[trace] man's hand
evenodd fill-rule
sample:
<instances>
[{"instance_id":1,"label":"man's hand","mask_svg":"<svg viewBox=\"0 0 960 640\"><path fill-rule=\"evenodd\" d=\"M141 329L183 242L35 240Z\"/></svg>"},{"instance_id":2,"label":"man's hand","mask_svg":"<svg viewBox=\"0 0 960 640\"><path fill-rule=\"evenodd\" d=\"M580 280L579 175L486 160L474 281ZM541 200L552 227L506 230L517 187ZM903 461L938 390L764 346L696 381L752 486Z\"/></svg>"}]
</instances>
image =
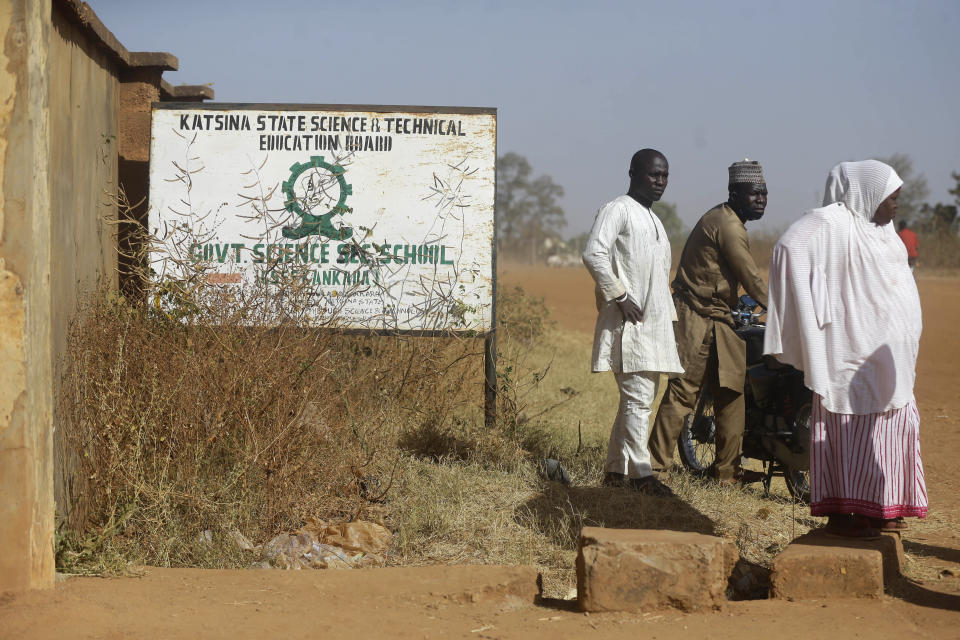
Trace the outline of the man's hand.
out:
<instances>
[{"instance_id":1,"label":"man's hand","mask_svg":"<svg viewBox=\"0 0 960 640\"><path fill-rule=\"evenodd\" d=\"M643 321L643 313L639 306L631 298L628 294L621 300L616 301L625 320L634 323L639 323Z\"/></svg>"}]
</instances>

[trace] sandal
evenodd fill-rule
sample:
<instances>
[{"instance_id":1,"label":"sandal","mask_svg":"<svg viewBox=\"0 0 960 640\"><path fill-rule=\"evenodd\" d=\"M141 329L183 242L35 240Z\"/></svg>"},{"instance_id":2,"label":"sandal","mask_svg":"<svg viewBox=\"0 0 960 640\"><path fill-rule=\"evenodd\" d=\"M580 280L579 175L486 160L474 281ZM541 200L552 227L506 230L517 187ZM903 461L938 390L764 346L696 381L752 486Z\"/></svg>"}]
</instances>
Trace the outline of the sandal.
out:
<instances>
[{"instance_id":1,"label":"sandal","mask_svg":"<svg viewBox=\"0 0 960 640\"><path fill-rule=\"evenodd\" d=\"M825 534L831 537L848 538L866 540L873 540L880 539L881 535L879 531L871 526L869 519L862 518L849 515L829 515L827 524L824 528Z\"/></svg>"},{"instance_id":2,"label":"sandal","mask_svg":"<svg viewBox=\"0 0 960 640\"><path fill-rule=\"evenodd\" d=\"M899 532L909 529L909 526L901 516L897 518L888 519L876 518L870 518L870 526L882 532Z\"/></svg>"},{"instance_id":3,"label":"sandal","mask_svg":"<svg viewBox=\"0 0 960 640\"><path fill-rule=\"evenodd\" d=\"M602 481L602 486L618 488L623 488L627 486L628 479L625 474L614 472L606 472Z\"/></svg>"},{"instance_id":4,"label":"sandal","mask_svg":"<svg viewBox=\"0 0 960 640\"><path fill-rule=\"evenodd\" d=\"M732 476L728 478L719 478L713 475L713 479L719 484L725 486L729 486L738 485L742 487L753 483L762 481L766 476L763 472L745 469L741 468L737 468Z\"/></svg>"},{"instance_id":5,"label":"sandal","mask_svg":"<svg viewBox=\"0 0 960 640\"><path fill-rule=\"evenodd\" d=\"M628 485L634 490L646 495L666 498L675 496L674 492L666 485L652 475L639 478L631 478Z\"/></svg>"}]
</instances>

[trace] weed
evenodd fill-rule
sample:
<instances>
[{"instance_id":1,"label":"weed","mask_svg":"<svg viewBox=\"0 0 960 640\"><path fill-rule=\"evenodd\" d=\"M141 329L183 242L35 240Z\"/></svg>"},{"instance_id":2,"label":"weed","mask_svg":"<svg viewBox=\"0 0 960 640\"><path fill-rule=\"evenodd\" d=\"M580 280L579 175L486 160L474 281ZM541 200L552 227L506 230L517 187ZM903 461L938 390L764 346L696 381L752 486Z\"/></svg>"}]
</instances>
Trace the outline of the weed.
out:
<instances>
[{"instance_id":1,"label":"weed","mask_svg":"<svg viewBox=\"0 0 960 640\"><path fill-rule=\"evenodd\" d=\"M65 364L61 410L66 440L77 460L73 496L59 528L57 566L68 573L119 573L131 565L245 567L256 559L236 544L236 532L259 544L311 521L373 520L387 525L396 535L388 564L456 563L536 564L544 572L546 595L563 596L571 589L578 532L583 525L674 529L721 533L737 541L745 558L768 565L771 551L813 521L797 517L788 500L771 501L752 493L705 486L680 474L674 486L684 503L647 498L626 490L600 487L607 438L617 404L615 385L609 376L589 374L589 338L556 330L542 301L510 288L499 297L499 420L491 428L483 425L482 341L472 336L352 335L338 330L335 313L318 327L309 312L312 297L293 273L276 309L277 291L239 293L206 280L203 262L158 283L141 270L127 280L141 287L125 298L106 291L85 301L72 327ZM541 479L539 463L547 457L560 460L574 480L569 488ZM124 265L148 269L146 258L134 255ZM758 513L767 510L742 528L743 513Z\"/></svg>"}]
</instances>

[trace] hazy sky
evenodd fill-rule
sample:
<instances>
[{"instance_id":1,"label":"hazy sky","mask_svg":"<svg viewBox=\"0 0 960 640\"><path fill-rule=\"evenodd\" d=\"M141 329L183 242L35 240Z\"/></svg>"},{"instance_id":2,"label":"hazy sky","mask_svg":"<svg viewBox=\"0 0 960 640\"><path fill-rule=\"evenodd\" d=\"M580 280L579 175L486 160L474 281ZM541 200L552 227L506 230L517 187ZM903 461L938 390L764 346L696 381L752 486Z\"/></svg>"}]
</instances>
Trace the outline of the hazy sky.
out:
<instances>
[{"instance_id":1,"label":"hazy sky","mask_svg":"<svg viewBox=\"0 0 960 640\"><path fill-rule=\"evenodd\" d=\"M213 84L217 102L270 102L474 106L498 108L498 151L525 154L537 174L547 173L566 189L567 236L588 229L599 205L626 191L628 161L634 150L649 146L663 151L670 161L671 179L664 200L675 202L687 226L726 196L726 166L745 156L763 163L771 196L762 227L782 228L817 202L830 167L839 161L908 153L929 182L932 201L950 201L950 171L960 171L960 2L955 0L902 2L868 1L582 2L300 1L88 0L100 18L130 51L169 51L180 59L180 71L163 75L172 84Z\"/></svg>"}]
</instances>

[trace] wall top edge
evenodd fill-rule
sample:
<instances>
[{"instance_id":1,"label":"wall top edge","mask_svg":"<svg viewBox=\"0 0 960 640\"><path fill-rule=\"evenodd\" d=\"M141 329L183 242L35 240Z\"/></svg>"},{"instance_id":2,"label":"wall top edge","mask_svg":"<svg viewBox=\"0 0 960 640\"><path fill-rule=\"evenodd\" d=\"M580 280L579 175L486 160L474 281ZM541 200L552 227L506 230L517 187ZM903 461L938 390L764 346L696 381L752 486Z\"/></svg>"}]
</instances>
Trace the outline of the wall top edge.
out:
<instances>
[{"instance_id":1,"label":"wall top edge","mask_svg":"<svg viewBox=\"0 0 960 640\"><path fill-rule=\"evenodd\" d=\"M214 99L214 89L207 85L172 85L165 80L161 80L161 95L164 100L184 100L188 101L195 100L210 100Z\"/></svg>"},{"instance_id":2,"label":"wall top edge","mask_svg":"<svg viewBox=\"0 0 960 640\"><path fill-rule=\"evenodd\" d=\"M330 111L358 111L387 113L391 112L452 114L497 115L497 108L493 107L385 105L357 104L326 104L304 103L237 103L221 102L193 103L159 102L152 105L154 109L190 109L213 110L242 110L307 111L311 110Z\"/></svg>"},{"instance_id":3,"label":"wall top edge","mask_svg":"<svg viewBox=\"0 0 960 640\"><path fill-rule=\"evenodd\" d=\"M166 52L130 52L102 22L88 3L77 0L54 0L54 4L68 20L82 28L93 40L107 51L109 55L115 59L124 70L143 68L157 68L168 71L176 71L180 65L176 56Z\"/></svg>"}]
</instances>

